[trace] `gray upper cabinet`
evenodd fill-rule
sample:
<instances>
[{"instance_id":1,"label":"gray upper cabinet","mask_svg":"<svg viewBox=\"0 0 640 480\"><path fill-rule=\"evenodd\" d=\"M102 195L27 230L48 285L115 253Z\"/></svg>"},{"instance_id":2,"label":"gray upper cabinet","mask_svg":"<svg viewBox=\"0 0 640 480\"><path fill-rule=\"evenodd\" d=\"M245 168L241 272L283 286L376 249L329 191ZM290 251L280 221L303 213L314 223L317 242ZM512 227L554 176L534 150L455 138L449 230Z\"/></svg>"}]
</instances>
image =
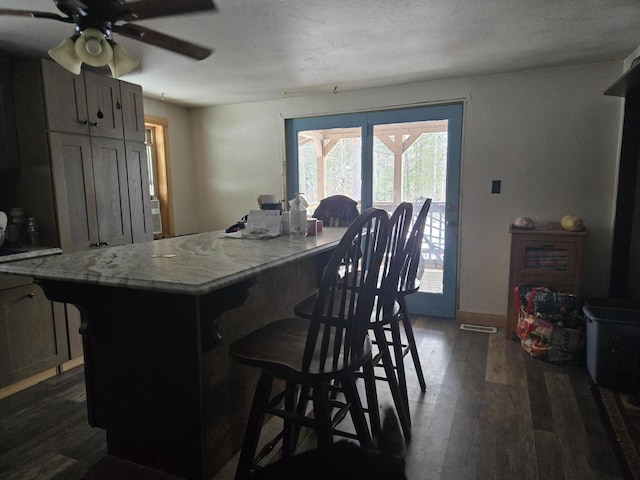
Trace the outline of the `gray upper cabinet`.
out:
<instances>
[{"instance_id":1,"label":"gray upper cabinet","mask_svg":"<svg viewBox=\"0 0 640 480\"><path fill-rule=\"evenodd\" d=\"M48 130L70 133L86 134L111 138L123 139L122 104L118 80L89 71L84 72L79 75L75 75L65 70L53 62L43 61L42 68L45 97Z\"/></svg>"},{"instance_id":2,"label":"gray upper cabinet","mask_svg":"<svg viewBox=\"0 0 640 480\"><path fill-rule=\"evenodd\" d=\"M48 236L55 232L58 245L66 252L152 240L153 234L150 225L150 203L145 143L137 139L144 136L144 117L141 88L88 70L78 76L70 74L53 62L31 59L21 59L14 63L13 75L17 106L21 107L17 116L20 144L27 160L22 163L19 180L23 196L18 200L28 213L41 221L42 238L51 244ZM32 191L33 184L41 185L39 191Z\"/></svg>"},{"instance_id":3,"label":"gray upper cabinet","mask_svg":"<svg viewBox=\"0 0 640 480\"><path fill-rule=\"evenodd\" d=\"M122 114L123 106L120 95L119 81L110 77L87 71L84 73L87 98L87 107L90 135L112 138L122 139L124 136Z\"/></svg>"},{"instance_id":4,"label":"gray upper cabinet","mask_svg":"<svg viewBox=\"0 0 640 480\"><path fill-rule=\"evenodd\" d=\"M85 84L84 76L71 73L52 62L43 61L41 64L44 93L46 104L46 117L48 130L72 133L85 134L89 133Z\"/></svg>"},{"instance_id":5,"label":"gray upper cabinet","mask_svg":"<svg viewBox=\"0 0 640 480\"><path fill-rule=\"evenodd\" d=\"M145 131L142 87L124 81L120 81L120 91L122 106L122 115L125 140L129 140L143 142L145 141Z\"/></svg>"},{"instance_id":6,"label":"gray upper cabinet","mask_svg":"<svg viewBox=\"0 0 640 480\"><path fill-rule=\"evenodd\" d=\"M15 115L12 85L10 62L9 58L0 55L0 170L15 169L19 168L19 159L17 133L15 123Z\"/></svg>"}]
</instances>

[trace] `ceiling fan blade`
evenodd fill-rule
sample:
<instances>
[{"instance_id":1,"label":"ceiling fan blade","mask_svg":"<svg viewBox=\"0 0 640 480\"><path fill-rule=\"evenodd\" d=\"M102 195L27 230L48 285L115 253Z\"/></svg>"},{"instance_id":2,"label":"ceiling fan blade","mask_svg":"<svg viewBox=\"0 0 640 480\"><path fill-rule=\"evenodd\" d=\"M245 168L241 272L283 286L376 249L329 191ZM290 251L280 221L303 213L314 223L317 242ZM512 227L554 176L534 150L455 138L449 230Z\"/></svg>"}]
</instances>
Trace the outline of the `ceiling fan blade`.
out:
<instances>
[{"instance_id":1,"label":"ceiling fan blade","mask_svg":"<svg viewBox=\"0 0 640 480\"><path fill-rule=\"evenodd\" d=\"M113 32L149 44L168 50L199 60L206 58L212 53L211 49L194 44L135 24L128 23L120 26L113 25Z\"/></svg>"},{"instance_id":2,"label":"ceiling fan blade","mask_svg":"<svg viewBox=\"0 0 640 480\"><path fill-rule=\"evenodd\" d=\"M24 16L28 17L37 18L44 18L56 20L64 22L69 23L73 22L73 19L69 17L64 17L57 14L46 12L32 11L20 10L8 9L4 9L0 8L0 15Z\"/></svg>"},{"instance_id":3,"label":"ceiling fan blade","mask_svg":"<svg viewBox=\"0 0 640 480\"><path fill-rule=\"evenodd\" d=\"M119 16L120 19L130 21L192 13L211 10L215 12L219 10L212 0L183 0L179 1L147 0L138 0L140 1L128 2L123 5L122 13Z\"/></svg>"}]
</instances>

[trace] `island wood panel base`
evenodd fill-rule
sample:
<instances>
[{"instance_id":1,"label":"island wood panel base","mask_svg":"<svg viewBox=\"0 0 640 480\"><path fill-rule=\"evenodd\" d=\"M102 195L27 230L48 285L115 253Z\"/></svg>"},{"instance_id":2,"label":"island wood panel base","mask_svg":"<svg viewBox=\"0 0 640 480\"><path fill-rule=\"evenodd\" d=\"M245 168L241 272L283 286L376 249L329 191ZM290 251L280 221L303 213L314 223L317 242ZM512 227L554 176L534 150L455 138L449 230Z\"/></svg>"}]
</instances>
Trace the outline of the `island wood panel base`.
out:
<instances>
[{"instance_id":1,"label":"island wood panel base","mask_svg":"<svg viewBox=\"0 0 640 480\"><path fill-rule=\"evenodd\" d=\"M252 278L202 296L182 295L45 280L40 282L50 299L74 304L81 310L89 423L106 430L109 454L189 479L210 479L241 447L258 371L235 363L228 358L228 346L238 338L278 318L292 315L294 303L313 293L318 284L317 267L327 259L326 253L266 270Z\"/></svg>"}]
</instances>

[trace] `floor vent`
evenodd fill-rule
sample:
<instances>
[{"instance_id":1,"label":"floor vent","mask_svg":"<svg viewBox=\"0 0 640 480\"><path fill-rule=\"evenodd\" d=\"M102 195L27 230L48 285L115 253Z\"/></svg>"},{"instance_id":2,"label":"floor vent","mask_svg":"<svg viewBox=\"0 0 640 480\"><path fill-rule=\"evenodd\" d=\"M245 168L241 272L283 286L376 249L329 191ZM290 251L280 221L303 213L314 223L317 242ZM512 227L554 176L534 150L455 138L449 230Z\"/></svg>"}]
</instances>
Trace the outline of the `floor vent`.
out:
<instances>
[{"instance_id":1,"label":"floor vent","mask_svg":"<svg viewBox=\"0 0 640 480\"><path fill-rule=\"evenodd\" d=\"M497 333L497 328L495 327L485 326L470 324L469 324L464 323L460 324L460 330L464 330L487 333Z\"/></svg>"}]
</instances>

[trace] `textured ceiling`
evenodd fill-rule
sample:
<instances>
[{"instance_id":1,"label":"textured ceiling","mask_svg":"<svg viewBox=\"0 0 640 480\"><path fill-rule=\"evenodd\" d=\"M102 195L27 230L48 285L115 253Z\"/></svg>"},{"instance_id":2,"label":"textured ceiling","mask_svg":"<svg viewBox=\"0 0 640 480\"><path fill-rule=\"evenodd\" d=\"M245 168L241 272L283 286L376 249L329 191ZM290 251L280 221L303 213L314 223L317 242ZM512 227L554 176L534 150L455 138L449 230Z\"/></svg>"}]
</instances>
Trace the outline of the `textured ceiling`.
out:
<instances>
[{"instance_id":1,"label":"textured ceiling","mask_svg":"<svg viewBox=\"0 0 640 480\"><path fill-rule=\"evenodd\" d=\"M353 89L463 76L624 59L640 44L640 0L249 0L216 0L219 12L139 21L140 25L216 49L214 55L200 62L116 35L114 39L142 61L140 66L122 79L144 86L145 94L188 105L208 105L246 102ZM0 17L0 50L41 56L74 31L71 25L50 20L24 17ZM0 7L58 12L51 0L0 0Z\"/></svg>"}]
</instances>

